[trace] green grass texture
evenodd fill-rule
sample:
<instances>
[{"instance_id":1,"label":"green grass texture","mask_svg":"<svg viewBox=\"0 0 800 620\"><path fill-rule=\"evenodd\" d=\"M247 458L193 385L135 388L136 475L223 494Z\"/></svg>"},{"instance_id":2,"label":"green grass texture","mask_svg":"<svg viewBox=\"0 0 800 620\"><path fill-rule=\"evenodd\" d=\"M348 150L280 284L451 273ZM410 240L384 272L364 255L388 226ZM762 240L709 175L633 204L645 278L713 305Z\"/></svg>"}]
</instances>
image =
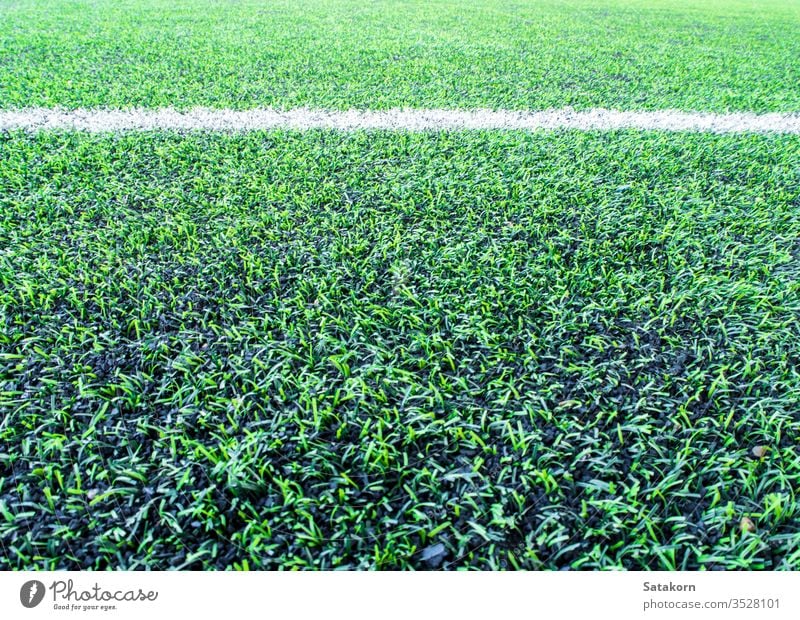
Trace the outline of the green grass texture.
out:
<instances>
[{"instance_id":1,"label":"green grass texture","mask_svg":"<svg viewBox=\"0 0 800 620\"><path fill-rule=\"evenodd\" d=\"M398 107L542 109L603 107L629 110L676 109L706 111L792 112L800 110L800 1L689 0L463 0L296 0L221 2L206 0L17 0L0 3L0 109L31 106L98 107L213 107L217 108L298 107L383 109Z\"/></svg>"},{"instance_id":2,"label":"green grass texture","mask_svg":"<svg viewBox=\"0 0 800 620\"><path fill-rule=\"evenodd\" d=\"M697 569L799 569L800 549L798 430L800 426L800 141L797 137L684 135L651 132L441 133L342 133L315 131L246 134L0 134L0 569L196 568Z\"/></svg>"}]
</instances>

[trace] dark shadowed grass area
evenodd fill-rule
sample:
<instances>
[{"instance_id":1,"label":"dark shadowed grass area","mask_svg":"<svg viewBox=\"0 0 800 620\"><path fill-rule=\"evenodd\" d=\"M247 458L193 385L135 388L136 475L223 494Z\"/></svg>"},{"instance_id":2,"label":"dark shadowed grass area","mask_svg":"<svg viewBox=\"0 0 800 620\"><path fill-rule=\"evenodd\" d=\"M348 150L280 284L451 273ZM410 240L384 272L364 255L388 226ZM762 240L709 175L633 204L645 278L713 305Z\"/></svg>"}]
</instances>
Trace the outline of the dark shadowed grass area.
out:
<instances>
[{"instance_id":1,"label":"dark shadowed grass area","mask_svg":"<svg viewBox=\"0 0 800 620\"><path fill-rule=\"evenodd\" d=\"M358 134L276 132L241 135L0 135L0 568L511 568L800 568L798 512L800 403L800 138L643 133L518 133ZM756 531L741 532L742 518L752 519Z\"/></svg>"}]
</instances>

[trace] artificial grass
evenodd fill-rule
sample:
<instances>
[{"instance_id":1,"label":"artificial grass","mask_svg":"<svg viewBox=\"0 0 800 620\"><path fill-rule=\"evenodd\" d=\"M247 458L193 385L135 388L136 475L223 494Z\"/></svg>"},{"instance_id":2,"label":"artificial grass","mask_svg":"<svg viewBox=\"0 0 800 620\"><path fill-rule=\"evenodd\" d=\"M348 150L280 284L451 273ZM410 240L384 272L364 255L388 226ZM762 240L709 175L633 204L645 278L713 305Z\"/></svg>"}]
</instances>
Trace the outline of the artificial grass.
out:
<instances>
[{"instance_id":1,"label":"artificial grass","mask_svg":"<svg viewBox=\"0 0 800 620\"><path fill-rule=\"evenodd\" d=\"M722 112L734 110L795 112L800 109L800 35L800 0L689 2L685 0L482 0L471 2L432 0L296 0L225 2L206 0L17 0L0 4L0 108L35 106L96 107L278 107L367 108L412 107L541 109L550 108L678 109Z\"/></svg>"},{"instance_id":2,"label":"artificial grass","mask_svg":"<svg viewBox=\"0 0 800 620\"><path fill-rule=\"evenodd\" d=\"M798 431L800 427L800 138L613 132L372 134L274 132L243 135L0 135L0 568L507 568L798 569L800 564ZM744 516L755 524L755 532L740 531Z\"/></svg>"}]
</instances>

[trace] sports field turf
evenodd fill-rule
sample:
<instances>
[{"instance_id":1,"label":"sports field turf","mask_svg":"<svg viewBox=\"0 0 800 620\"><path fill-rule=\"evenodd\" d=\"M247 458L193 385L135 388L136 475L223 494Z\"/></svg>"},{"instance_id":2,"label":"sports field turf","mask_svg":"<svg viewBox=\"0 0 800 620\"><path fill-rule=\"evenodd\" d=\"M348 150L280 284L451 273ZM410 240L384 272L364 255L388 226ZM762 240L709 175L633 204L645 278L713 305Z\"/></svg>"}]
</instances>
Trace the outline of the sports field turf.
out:
<instances>
[{"instance_id":1,"label":"sports field turf","mask_svg":"<svg viewBox=\"0 0 800 620\"><path fill-rule=\"evenodd\" d=\"M800 1L794 0L412 0L262 0L255 1L167 0L3 0L0 4L0 102L4 107L39 106L188 107L196 105L241 108L261 106L381 109L391 107L488 107L526 109L572 106L586 108L784 111L800 111Z\"/></svg>"},{"instance_id":2,"label":"sports field turf","mask_svg":"<svg viewBox=\"0 0 800 620\"><path fill-rule=\"evenodd\" d=\"M0 569L104 568L799 569L800 557L800 136L632 131L434 132L83 133L0 133ZM797 111L800 3L716 3L552 2L451 2L149 2L8 2L0 4L0 108L161 106L381 108L401 105L533 109L567 105L635 109Z\"/></svg>"}]
</instances>

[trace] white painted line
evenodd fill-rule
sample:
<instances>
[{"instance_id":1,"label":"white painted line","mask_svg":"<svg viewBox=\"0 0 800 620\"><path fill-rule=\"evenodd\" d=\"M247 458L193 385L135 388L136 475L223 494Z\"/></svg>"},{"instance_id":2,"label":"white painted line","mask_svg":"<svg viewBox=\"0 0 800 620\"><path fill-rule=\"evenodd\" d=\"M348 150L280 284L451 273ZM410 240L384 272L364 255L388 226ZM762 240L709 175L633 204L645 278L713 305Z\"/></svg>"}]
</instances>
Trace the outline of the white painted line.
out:
<instances>
[{"instance_id":1,"label":"white painted line","mask_svg":"<svg viewBox=\"0 0 800 620\"><path fill-rule=\"evenodd\" d=\"M622 129L720 133L765 133L800 134L800 113L776 113L758 114L746 112L721 114L672 110L652 111L620 111L601 109L578 111L569 108L538 111L486 110L396 109L382 111L337 111L301 108L284 111L272 109L237 110L196 108L181 112L173 109L75 109L24 108L15 110L0 110L0 130L21 130L31 132L50 130L68 130L100 133L105 132L168 130L173 131L212 131L235 132L276 129L299 130L323 129L346 130L389 130L413 132L447 130L554 130L571 129L600 131Z\"/></svg>"}]
</instances>

